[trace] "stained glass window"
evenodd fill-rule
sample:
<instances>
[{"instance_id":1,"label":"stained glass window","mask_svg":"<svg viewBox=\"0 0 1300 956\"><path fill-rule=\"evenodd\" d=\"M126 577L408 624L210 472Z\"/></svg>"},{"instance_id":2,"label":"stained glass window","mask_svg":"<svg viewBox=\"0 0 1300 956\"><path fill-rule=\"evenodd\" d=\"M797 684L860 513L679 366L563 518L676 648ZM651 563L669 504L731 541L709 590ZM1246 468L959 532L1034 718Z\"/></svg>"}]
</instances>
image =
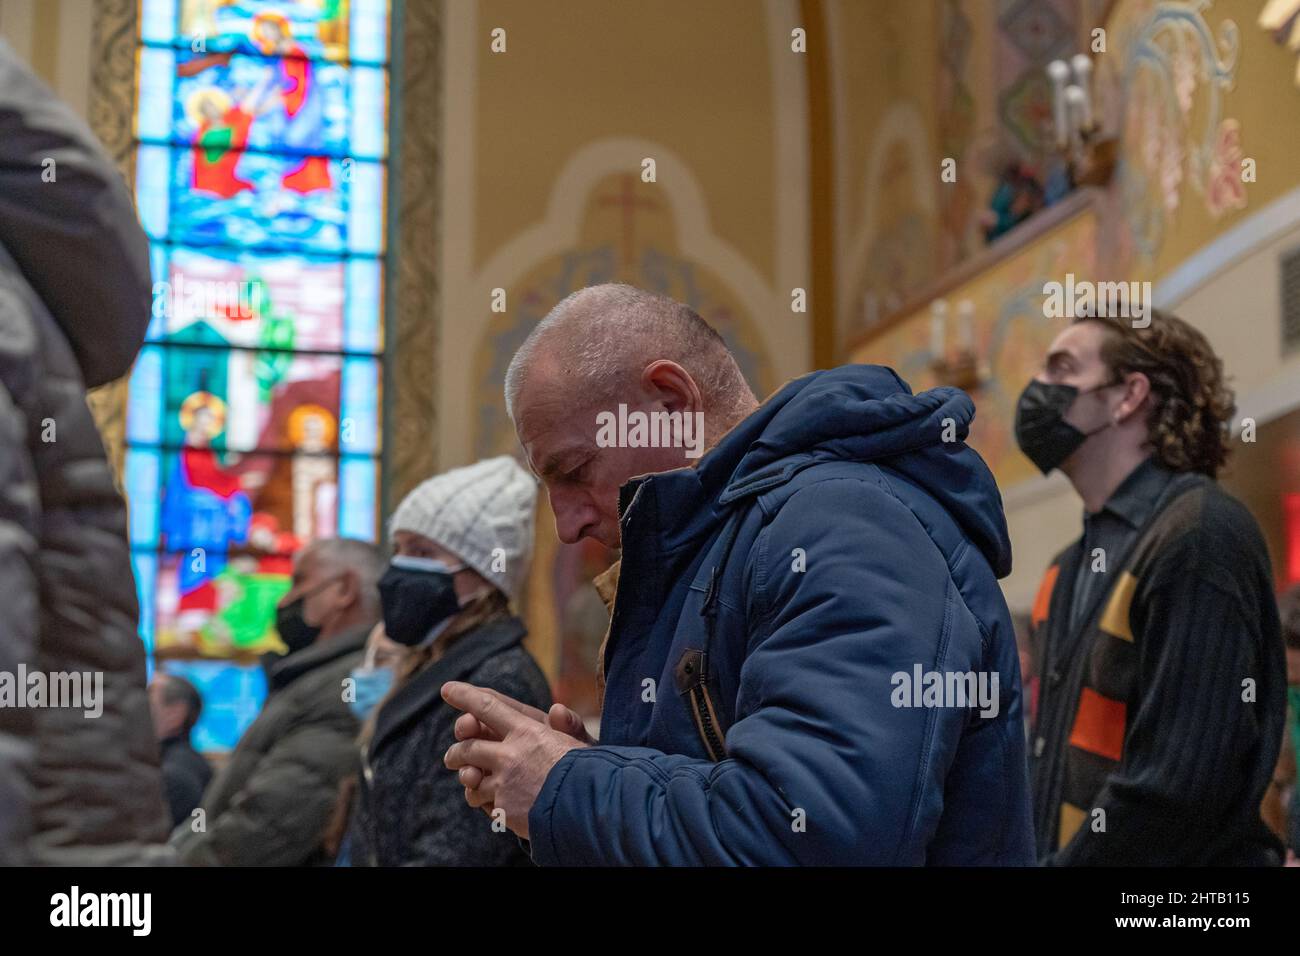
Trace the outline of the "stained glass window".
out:
<instances>
[{"instance_id":1,"label":"stained glass window","mask_svg":"<svg viewBox=\"0 0 1300 956\"><path fill-rule=\"evenodd\" d=\"M204 715L194 735L200 750L229 750L256 714L266 691L261 655L283 649L274 630L274 607L288 588L293 553L320 536L376 537L380 468L380 409L387 140L389 8L387 0L142 0L139 19L136 191L139 211L151 244L154 285L153 321L129 385L125 484L130 506L130 536L141 607L141 632L154 664L191 679L204 695Z\"/></svg>"}]
</instances>

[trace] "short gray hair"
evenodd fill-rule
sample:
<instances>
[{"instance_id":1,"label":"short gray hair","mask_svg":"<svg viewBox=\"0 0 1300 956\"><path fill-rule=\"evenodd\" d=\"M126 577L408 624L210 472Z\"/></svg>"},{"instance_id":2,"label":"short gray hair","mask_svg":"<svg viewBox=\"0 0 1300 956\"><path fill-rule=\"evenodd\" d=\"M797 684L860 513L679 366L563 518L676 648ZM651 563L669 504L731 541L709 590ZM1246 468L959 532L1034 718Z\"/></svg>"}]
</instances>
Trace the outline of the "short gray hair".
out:
<instances>
[{"instance_id":1,"label":"short gray hair","mask_svg":"<svg viewBox=\"0 0 1300 956\"><path fill-rule=\"evenodd\" d=\"M669 297L624 284L612 283L588 287L568 295L541 320L515 354L504 377L507 414L514 420L517 399L527 373L542 343L553 344L566 370L594 402L613 397L655 357L675 361L691 375L709 408L725 412L754 401L753 393L721 335L690 307Z\"/></svg>"},{"instance_id":2,"label":"short gray hair","mask_svg":"<svg viewBox=\"0 0 1300 956\"><path fill-rule=\"evenodd\" d=\"M386 563L378 548L372 543L356 538L339 537L319 539L311 543L308 548L317 560L325 561L335 568L342 570L352 570L358 575L361 592L362 607L369 613L378 613L380 607L379 603L378 582L385 568Z\"/></svg>"}]
</instances>

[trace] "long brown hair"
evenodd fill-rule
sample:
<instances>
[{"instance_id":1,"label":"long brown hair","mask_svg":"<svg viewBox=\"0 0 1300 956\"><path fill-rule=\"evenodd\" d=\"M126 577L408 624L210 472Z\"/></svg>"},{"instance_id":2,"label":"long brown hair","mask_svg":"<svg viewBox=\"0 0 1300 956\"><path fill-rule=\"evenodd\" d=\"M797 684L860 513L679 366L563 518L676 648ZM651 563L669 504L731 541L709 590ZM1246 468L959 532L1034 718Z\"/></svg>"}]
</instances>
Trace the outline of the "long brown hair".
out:
<instances>
[{"instance_id":1,"label":"long brown hair","mask_svg":"<svg viewBox=\"0 0 1300 956\"><path fill-rule=\"evenodd\" d=\"M1150 441L1160 462L1174 472L1199 472L1214 478L1231 452L1231 422L1236 410L1234 393L1227 383L1222 362L1202 333L1184 320L1153 308L1146 328L1134 328L1125 321L1093 316L1081 317L1075 321L1097 321L1109 331L1101 347L1101 358L1117 379L1131 372L1142 372L1150 382Z\"/></svg>"}]
</instances>

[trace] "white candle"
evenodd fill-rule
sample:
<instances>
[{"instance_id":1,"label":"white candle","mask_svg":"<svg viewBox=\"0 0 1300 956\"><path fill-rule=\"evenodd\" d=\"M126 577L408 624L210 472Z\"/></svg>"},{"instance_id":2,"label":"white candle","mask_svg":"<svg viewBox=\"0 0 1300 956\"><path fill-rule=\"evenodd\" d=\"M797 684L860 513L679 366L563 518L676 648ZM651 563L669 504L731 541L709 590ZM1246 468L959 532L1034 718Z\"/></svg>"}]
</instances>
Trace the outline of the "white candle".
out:
<instances>
[{"instance_id":1,"label":"white candle","mask_svg":"<svg viewBox=\"0 0 1300 956\"><path fill-rule=\"evenodd\" d=\"M958 318L958 326L960 346L963 351L969 354L974 353L974 330L973 326L974 304L970 299L964 299L959 303L957 312Z\"/></svg>"},{"instance_id":2,"label":"white candle","mask_svg":"<svg viewBox=\"0 0 1300 956\"><path fill-rule=\"evenodd\" d=\"M1069 66L1063 60L1053 60L1046 68L1053 87L1053 111L1057 145L1062 148L1068 143L1069 137L1064 90L1070 74Z\"/></svg>"},{"instance_id":3,"label":"white candle","mask_svg":"<svg viewBox=\"0 0 1300 956\"><path fill-rule=\"evenodd\" d=\"M1089 56L1082 54L1077 54L1072 58L1071 63L1076 85L1083 93L1081 117L1083 133L1091 132L1093 127L1092 94L1092 79L1093 65Z\"/></svg>"},{"instance_id":4,"label":"white candle","mask_svg":"<svg viewBox=\"0 0 1300 956\"><path fill-rule=\"evenodd\" d=\"M931 344L930 349L933 359L938 360L944 358L946 331L946 323L948 306L946 300L937 299L932 303L931 312Z\"/></svg>"},{"instance_id":5,"label":"white candle","mask_svg":"<svg viewBox=\"0 0 1300 956\"><path fill-rule=\"evenodd\" d=\"M1072 143L1077 141L1083 130L1087 129L1089 125L1086 121L1084 112L1087 108L1086 98L1082 90L1073 84L1065 89L1065 97L1070 124L1070 137Z\"/></svg>"}]
</instances>

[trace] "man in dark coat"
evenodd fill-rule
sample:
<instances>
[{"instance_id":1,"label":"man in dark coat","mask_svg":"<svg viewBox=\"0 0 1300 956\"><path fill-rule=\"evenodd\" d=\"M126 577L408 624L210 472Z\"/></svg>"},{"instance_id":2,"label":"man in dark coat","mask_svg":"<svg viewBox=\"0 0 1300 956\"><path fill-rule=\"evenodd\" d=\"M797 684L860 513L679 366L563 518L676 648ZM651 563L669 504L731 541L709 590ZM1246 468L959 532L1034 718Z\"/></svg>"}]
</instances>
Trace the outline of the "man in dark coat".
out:
<instances>
[{"instance_id":1,"label":"man in dark coat","mask_svg":"<svg viewBox=\"0 0 1300 956\"><path fill-rule=\"evenodd\" d=\"M161 763L164 788L173 827L190 818L191 813L200 803L202 796L212 777L211 765L192 746L191 733L201 714L203 699L193 684L179 676L158 671L149 685L150 705L161 752Z\"/></svg>"},{"instance_id":2,"label":"man in dark coat","mask_svg":"<svg viewBox=\"0 0 1300 956\"><path fill-rule=\"evenodd\" d=\"M1011 621L996 580L1010 570L1010 550L999 494L985 463L963 441L975 409L967 395L945 387L916 395L888 368L850 365L793 380L759 407L721 338L687 306L625 286L597 286L562 301L525 342L507 374L507 400L530 464L546 483L562 541L591 536L623 550L602 669L606 681L599 744L588 745L463 682L446 685L443 696L466 712L445 762L460 771L469 802L502 811L540 864L1027 864L1033 861L1017 650Z\"/></svg>"},{"instance_id":3,"label":"man in dark coat","mask_svg":"<svg viewBox=\"0 0 1300 956\"><path fill-rule=\"evenodd\" d=\"M355 766L355 739L360 725L345 699L345 680L360 660L366 637L379 617L377 584L381 563L374 545L353 539L326 539L309 544L296 558L292 586L278 608L277 625L291 652L271 668L269 695L261 713L242 737L230 759L205 792L199 816L178 826L171 837L184 862L193 865L319 865L333 862L324 848L325 833L335 806L340 782Z\"/></svg>"},{"instance_id":4,"label":"man in dark coat","mask_svg":"<svg viewBox=\"0 0 1300 956\"><path fill-rule=\"evenodd\" d=\"M1022 450L1044 473L1060 468L1084 502L1082 535L1050 562L1032 612L1045 675L1032 739L1031 766L1037 851L1043 864L1070 866L1278 865L1283 847L1260 816L1282 743L1286 706L1286 668L1267 546L1253 516L1214 480L1230 453L1234 400L1219 359L1202 333L1177 317L1153 309L1143 324L1115 318L1078 318L1057 336L1019 402L1016 434Z\"/></svg>"},{"instance_id":5,"label":"man in dark coat","mask_svg":"<svg viewBox=\"0 0 1300 956\"><path fill-rule=\"evenodd\" d=\"M145 649L137 633L138 604L126 534L126 510L86 400L86 390L125 375L144 339L152 311L147 240L134 213L130 191L88 128L0 42L0 595L0 674L103 675L99 714L91 717L83 707L0 707L0 865L30 863L61 865L157 864L175 858L166 845L167 820L145 685Z\"/></svg>"}]
</instances>

